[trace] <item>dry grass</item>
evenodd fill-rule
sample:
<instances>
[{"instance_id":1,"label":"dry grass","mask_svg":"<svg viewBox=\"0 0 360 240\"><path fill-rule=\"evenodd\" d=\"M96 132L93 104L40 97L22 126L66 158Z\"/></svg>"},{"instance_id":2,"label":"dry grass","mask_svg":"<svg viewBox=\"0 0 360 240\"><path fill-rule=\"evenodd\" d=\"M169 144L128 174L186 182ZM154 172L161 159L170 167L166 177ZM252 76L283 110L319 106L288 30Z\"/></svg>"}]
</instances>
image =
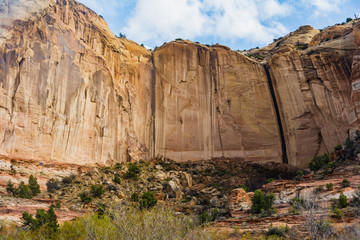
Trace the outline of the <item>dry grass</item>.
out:
<instances>
[{"instance_id":1,"label":"dry grass","mask_svg":"<svg viewBox=\"0 0 360 240\"><path fill-rule=\"evenodd\" d=\"M72 221L66 222L62 225L57 233L51 235L45 228L35 231L31 231L8 224L4 223L0 224L0 239L51 239L67 240L70 239L91 239L95 240L120 239L137 240L176 239L201 240L224 239L225 237L213 231L205 229L198 225L194 218L181 215L177 216L174 211L161 207L157 207L151 210L143 211L133 208L112 207L105 215L100 217L96 214L86 215Z\"/></svg>"}]
</instances>

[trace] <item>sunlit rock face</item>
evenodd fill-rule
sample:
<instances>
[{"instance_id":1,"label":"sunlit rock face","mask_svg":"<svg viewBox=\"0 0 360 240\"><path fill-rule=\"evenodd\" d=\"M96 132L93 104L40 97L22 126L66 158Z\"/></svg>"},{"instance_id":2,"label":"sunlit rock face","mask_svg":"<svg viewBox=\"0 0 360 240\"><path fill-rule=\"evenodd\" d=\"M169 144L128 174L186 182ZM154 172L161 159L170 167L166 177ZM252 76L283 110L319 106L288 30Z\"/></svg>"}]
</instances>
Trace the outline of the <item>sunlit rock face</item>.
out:
<instances>
[{"instance_id":1,"label":"sunlit rock face","mask_svg":"<svg viewBox=\"0 0 360 240\"><path fill-rule=\"evenodd\" d=\"M315 155L331 152L336 145L343 143L356 119L353 104L351 97L352 93L351 84L352 64L356 47L351 24L343 26L336 26L315 35L306 50L301 50L297 47L281 48L271 56L268 63L275 88L283 125L288 158L293 165L306 167L309 160ZM312 31L299 34L302 35L312 35ZM331 32L342 33L342 35L331 34ZM318 44L314 45L314 38Z\"/></svg>"},{"instance_id":2,"label":"sunlit rock face","mask_svg":"<svg viewBox=\"0 0 360 240\"><path fill-rule=\"evenodd\" d=\"M31 159L81 164L106 164L133 159L147 158L150 154L149 149L152 139L151 135L152 127L151 98L152 68L150 52L129 40L116 38L108 28L104 20L84 6L72 0L55 2L39 1L7 1L1 12L13 17L19 13L32 17L14 21L12 27L1 26L8 30L6 43L0 46L0 131L1 138L0 154L20 159ZM17 5L25 7L18 11ZM16 13L11 13L15 6ZM40 8L46 5L46 9Z\"/></svg>"},{"instance_id":3,"label":"sunlit rock face","mask_svg":"<svg viewBox=\"0 0 360 240\"><path fill-rule=\"evenodd\" d=\"M183 161L189 159L196 160L207 159L215 157L241 157L245 160L270 161L282 161L281 154L281 145L276 117L267 79L263 65L252 61L242 55L222 46L214 46L210 48L201 45L183 41L177 41L158 48L154 53L155 78L156 82L155 143L155 152L175 160Z\"/></svg>"},{"instance_id":4,"label":"sunlit rock face","mask_svg":"<svg viewBox=\"0 0 360 240\"><path fill-rule=\"evenodd\" d=\"M168 157L177 161L204 160L220 157L238 157L244 161L273 162L287 162L292 165L304 167L314 155L328 152L359 128L360 104L360 64L359 60L360 28L357 20L321 31L305 26L264 48L251 52L265 56L263 60L255 61L222 45L205 46L187 41L177 41L166 44L152 52L127 39L115 37L103 19L81 4L73 0L4 0L0 4L0 155L7 159L30 160L84 165L111 164L117 162L145 160L158 156Z\"/></svg>"}]
</instances>

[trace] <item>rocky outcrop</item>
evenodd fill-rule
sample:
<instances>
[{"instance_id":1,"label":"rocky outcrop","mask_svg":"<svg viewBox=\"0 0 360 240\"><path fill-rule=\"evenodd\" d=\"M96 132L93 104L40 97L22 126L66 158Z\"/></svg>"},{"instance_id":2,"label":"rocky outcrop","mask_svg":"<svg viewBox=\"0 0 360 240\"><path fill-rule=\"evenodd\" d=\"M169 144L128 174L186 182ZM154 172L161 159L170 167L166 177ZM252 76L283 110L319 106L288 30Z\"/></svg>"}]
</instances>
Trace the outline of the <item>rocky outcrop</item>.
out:
<instances>
[{"instance_id":1,"label":"rocky outcrop","mask_svg":"<svg viewBox=\"0 0 360 240\"><path fill-rule=\"evenodd\" d=\"M264 48L247 52L249 57L220 45L206 46L188 41L177 41L166 44L152 52L127 39L115 37L102 18L75 0L13 0L0 2L0 154L7 159L30 160L84 165L105 164L150 158L160 156L180 161L203 160L220 157L236 157L246 161L289 163L303 168L314 155L327 152L345 139L348 133L358 129L358 92L357 83L359 79L359 27L358 20L326 29L321 32L308 26L304 26Z\"/></svg>"},{"instance_id":2,"label":"rocky outcrop","mask_svg":"<svg viewBox=\"0 0 360 240\"><path fill-rule=\"evenodd\" d=\"M240 188L238 188L231 191L226 205L226 210L231 213L233 211L237 211L248 210L250 209L252 204L251 197L246 193L244 189Z\"/></svg>"}]
</instances>

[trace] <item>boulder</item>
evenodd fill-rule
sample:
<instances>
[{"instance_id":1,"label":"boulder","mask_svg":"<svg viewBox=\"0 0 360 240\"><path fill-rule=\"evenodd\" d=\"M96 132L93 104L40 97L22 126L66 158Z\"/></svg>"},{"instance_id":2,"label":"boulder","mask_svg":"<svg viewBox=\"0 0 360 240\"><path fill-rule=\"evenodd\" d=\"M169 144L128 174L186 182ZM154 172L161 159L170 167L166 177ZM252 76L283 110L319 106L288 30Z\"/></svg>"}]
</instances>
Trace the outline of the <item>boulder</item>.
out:
<instances>
[{"instance_id":1,"label":"boulder","mask_svg":"<svg viewBox=\"0 0 360 240\"><path fill-rule=\"evenodd\" d=\"M228 197L228 200L226 204L226 208L228 212L239 211L244 210L248 210L250 209L252 204L250 196L246 193L244 189L240 188L238 188L231 191Z\"/></svg>"}]
</instances>

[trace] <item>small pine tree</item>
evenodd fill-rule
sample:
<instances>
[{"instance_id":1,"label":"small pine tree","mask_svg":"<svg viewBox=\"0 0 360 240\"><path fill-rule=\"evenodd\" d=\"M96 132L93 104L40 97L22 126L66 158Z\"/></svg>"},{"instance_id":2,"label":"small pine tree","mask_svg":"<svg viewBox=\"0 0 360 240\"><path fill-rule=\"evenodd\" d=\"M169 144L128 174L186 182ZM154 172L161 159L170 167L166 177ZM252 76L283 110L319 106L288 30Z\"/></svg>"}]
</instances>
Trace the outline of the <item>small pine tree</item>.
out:
<instances>
[{"instance_id":1,"label":"small pine tree","mask_svg":"<svg viewBox=\"0 0 360 240\"><path fill-rule=\"evenodd\" d=\"M9 180L6 188L7 193L12 194L14 197L18 195L18 191L14 185L11 180Z\"/></svg>"},{"instance_id":2,"label":"small pine tree","mask_svg":"<svg viewBox=\"0 0 360 240\"><path fill-rule=\"evenodd\" d=\"M339 198L338 202L338 206L341 210L341 208L346 208L348 205L347 197L342 193L344 192L341 192Z\"/></svg>"},{"instance_id":3,"label":"small pine tree","mask_svg":"<svg viewBox=\"0 0 360 240\"><path fill-rule=\"evenodd\" d=\"M31 174L29 178L29 187L32 193L32 196L37 196L40 192L41 194L40 187L40 186L37 181L37 178L35 177Z\"/></svg>"},{"instance_id":4,"label":"small pine tree","mask_svg":"<svg viewBox=\"0 0 360 240\"><path fill-rule=\"evenodd\" d=\"M18 194L20 198L25 198L29 199L33 197L32 192L28 185L25 185L23 181L22 181L19 186L18 189Z\"/></svg>"},{"instance_id":5,"label":"small pine tree","mask_svg":"<svg viewBox=\"0 0 360 240\"><path fill-rule=\"evenodd\" d=\"M121 182L121 180L119 176L117 175L115 175L114 180L113 178L114 183L120 184Z\"/></svg>"},{"instance_id":6,"label":"small pine tree","mask_svg":"<svg viewBox=\"0 0 360 240\"><path fill-rule=\"evenodd\" d=\"M45 226L52 231L55 232L58 230L59 226L57 221L57 217L54 211L54 207L52 204L46 213L44 209L38 209L35 216L34 220L33 215L26 212L22 213L23 226L29 227L30 230L35 230L39 229L43 226Z\"/></svg>"},{"instance_id":7,"label":"small pine tree","mask_svg":"<svg viewBox=\"0 0 360 240\"><path fill-rule=\"evenodd\" d=\"M51 205L46 214L46 224L48 228L53 230L55 232L57 231L59 227L57 219L57 216L54 211L54 207L55 206Z\"/></svg>"},{"instance_id":8,"label":"small pine tree","mask_svg":"<svg viewBox=\"0 0 360 240\"><path fill-rule=\"evenodd\" d=\"M275 212L275 209L271 206L274 204L275 200L275 196L273 193L267 194L265 194L260 190L259 189L255 191L254 194L253 198L251 199L252 201L251 213L256 214L263 213L267 213L265 214L270 215Z\"/></svg>"}]
</instances>

